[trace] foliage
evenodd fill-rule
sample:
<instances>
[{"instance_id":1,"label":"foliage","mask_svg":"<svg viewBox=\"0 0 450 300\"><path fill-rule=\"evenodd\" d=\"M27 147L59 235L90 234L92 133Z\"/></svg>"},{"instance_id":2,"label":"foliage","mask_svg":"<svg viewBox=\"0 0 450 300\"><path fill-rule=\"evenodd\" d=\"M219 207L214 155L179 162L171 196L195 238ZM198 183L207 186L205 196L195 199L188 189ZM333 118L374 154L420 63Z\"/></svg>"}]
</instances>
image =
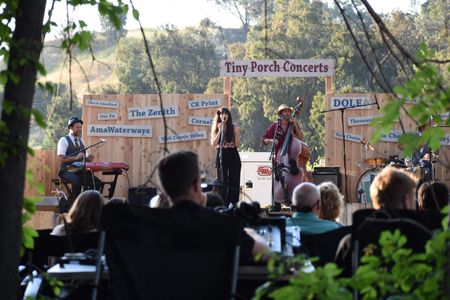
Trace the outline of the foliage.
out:
<instances>
[{"instance_id":1,"label":"foliage","mask_svg":"<svg viewBox=\"0 0 450 300\"><path fill-rule=\"evenodd\" d=\"M375 118L372 123L378 127L372 139L374 143L379 140L382 134L391 130L393 122L399 118L400 111L405 109L411 118L416 121L417 125L427 124L432 120L437 125L450 125L450 118L444 119L441 114L450 111L450 91L436 65L426 61L434 56L434 52L422 44L417 55L417 60L421 62L417 67L413 77L403 86L396 86L394 89L398 99L389 103L383 107L381 117ZM427 127L422 136L412 133L405 133L400 136L399 143L404 147L405 156L410 156L415 149L420 145L428 144L434 151L440 148L440 139L444 137L445 133L441 127L437 126ZM413 101L414 105L409 108L405 108L405 103ZM446 72L450 74L450 66Z\"/></svg>"},{"instance_id":2,"label":"foliage","mask_svg":"<svg viewBox=\"0 0 450 300\"><path fill-rule=\"evenodd\" d=\"M244 32L247 33L249 29L252 22L253 21L264 16L264 5L267 5L267 11L266 13L270 15L272 10L273 4L274 1L270 0L214 0L210 0L215 2L216 4L233 13L241 21L242 27Z\"/></svg>"},{"instance_id":3,"label":"foliage","mask_svg":"<svg viewBox=\"0 0 450 300\"><path fill-rule=\"evenodd\" d=\"M36 203L42 201L42 197L24 197L24 209L22 213L22 242L20 252L21 257L24 253L25 249L34 249L34 238L38 236L37 231L25 223L31 220L32 216L35 212L36 208L35 207ZM33 173L29 170L27 170L25 175L27 181L29 185L37 191L39 195L44 195L45 191L45 187L43 183L39 183L35 181Z\"/></svg>"},{"instance_id":4,"label":"foliage","mask_svg":"<svg viewBox=\"0 0 450 300\"><path fill-rule=\"evenodd\" d=\"M125 37L127 33L127 31L125 28L126 23L127 19L127 15L128 14L124 13L120 15L120 27L118 28L111 22L107 16L102 16L100 17L100 21L103 33L105 34L110 43L115 43L121 38Z\"/></svg>"},{"instance_id":5,"label":"foliage","mask_svg":"<svg viewBox=\"0 0 450 300\"><path fill-rule=\"evenodd\" d=\"M445 299L446 276L445 272L450 260L448 253L450 244L450 232L448 228L448 216L442 223L446 225L435 234L426 244L425 253L413 253L411 249L404 248L406 237L401 234L399 230L392 232L386 231L381 234L377 254L366 255L361 258L361 264L353 276L349 278L340 277L341 270L333 263L329 263L322 267L318 267L314 272L305 272L301 269L297 274L291 275L286 285L275 289L269 285L261 286L255 294L255 300L267 295L274 299L352 299L352 291L359 293L363 299ZM448 205L444 212L448 215ZM277 270L277 267L271 267L270 270ZM274 263L269 261L269 265Z\"/></svg>"},{"instance_id":6,"label":"foliage","mask_svg":"<svg viewBox=\"0 0 450 300\"><path fill-rule=\"evenodd\" d=\"M310 122L306 124L306 128L304 130L305 135L305 139L309 141L309 145L312 153L310 160L311 165L315 165L319 158L324 157L324 142L325 130L324 126L325 122L325 116L322 112L326 107L326 97L319 91L314 97L312 101L312 106L310 112Z\"/></svg>"},{"instance_id":7,"label":"foliage","mask_svg":"<svg viewBox=\"0 0 450 300\"><path fill-rule=\"evenodd\" d=\"M67 126L67 121L70 117L75 116L81 117L82 112L81 105L76 101L72 107L72 110L68 110L70 100L68 91L66 90L63 84L60 89L61 95L54 97L51 103L47 108L47 112L46 114L47 118L46 122L48 125L45 131L44 137L41 143L42 148L55 149L59 138L66 135L68 131Z\"/></svg>"},{"instance_id":8,"label":"foliage","mask_svg":"<svg viewBox=\"0 0 450 300\"><path fill-rule=\"evenodd\" d=\"M0 58L8 67L0 72L0 86L4 87L0 125L0 185L3 195L0 201L0 230L2 240L8 242L0 244L0 257L2 268L0 287L2 291L2 299L18 299L17 265L22 246L32 247L35 232L28 227L23 225L34 211L33 199L23 199L24 182L27 153L34 154L28 143L30 120L32 116L39 126L45 127L44 119L39 110L32 108L34 90L38 74L45 76L46 72L45 68L39 60L45 35L57 24L51 21L51 9L48 20L44 25L45 1L39 0L8 0L2 2L0 33ZM61 42L61 46L69 55L75 46L83 50L88 49L92 36L86 29L86 23L81 20L76 23L69 21L63 29L65 40ZM127 12L128 6L123 4L121 0L112 2L105 0L71 0L66 3L72 8L80 5L87 4L97 6L101 15L107 15L116 27L120 26L119 15ZM41 87L51 89L51 85L42 84Z\"/></svg>"},{"instance_id":9,"label":"foliage","mask_svg":"<svg viewBox=\"0 0 450 300\"><path fill-rule=\"evenodd\" d=\"M179 30L173 27L167 27L162 31L155 32L151 40L152 48L152 53L161 84L163 93L201 93L205 91L210 79L218 76L217 62L218 58L212 38L208 28L188 28L184 30ZM119 93L155 93L156 89L153 82L153 77L149 65L142 62L147 60L142 41L134 39L124 39L119 45L117 56L118 60L116 71L120 84Z\"/></svg>"}]
</instances>

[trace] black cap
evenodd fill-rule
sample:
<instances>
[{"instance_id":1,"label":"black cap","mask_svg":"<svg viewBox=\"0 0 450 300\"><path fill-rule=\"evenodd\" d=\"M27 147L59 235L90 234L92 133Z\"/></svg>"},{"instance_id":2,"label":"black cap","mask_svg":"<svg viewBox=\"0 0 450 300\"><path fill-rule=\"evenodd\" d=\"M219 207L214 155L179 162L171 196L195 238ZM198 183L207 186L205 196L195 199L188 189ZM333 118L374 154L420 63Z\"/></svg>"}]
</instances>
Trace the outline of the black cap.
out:
<instances>
[{"instance_id":1,"label":"black cap","mask_svg":"<svg viewBox=\"0 0 450 300\"><path fill-rule=\"evenodd\" d=\"M68 122L68 128L69 128L74 124L79 122L79 123L83 124L83 121L79 118L75 116L76 117L71 117Z\"/></svg>"}]
</instances>

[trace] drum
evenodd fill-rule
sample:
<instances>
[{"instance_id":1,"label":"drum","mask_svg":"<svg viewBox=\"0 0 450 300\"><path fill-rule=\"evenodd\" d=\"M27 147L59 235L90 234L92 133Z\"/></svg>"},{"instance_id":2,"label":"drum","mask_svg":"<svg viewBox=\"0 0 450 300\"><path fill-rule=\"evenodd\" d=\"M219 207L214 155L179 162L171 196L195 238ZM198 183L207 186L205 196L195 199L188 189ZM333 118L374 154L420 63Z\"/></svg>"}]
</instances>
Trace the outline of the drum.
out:
<instances>
[{"instance_id":1,"label":"drum","mask_svg":"<svg viewBox=\"0 0 450 300\"><path fill-rule=\"evenodd\" d=\"M370 196L370 186L376 176L380 173L382 169L380 167L376 167L363 172L358 180L356 194L359 203L370 203L372 202Z\"/></svg>"}]
</instances>

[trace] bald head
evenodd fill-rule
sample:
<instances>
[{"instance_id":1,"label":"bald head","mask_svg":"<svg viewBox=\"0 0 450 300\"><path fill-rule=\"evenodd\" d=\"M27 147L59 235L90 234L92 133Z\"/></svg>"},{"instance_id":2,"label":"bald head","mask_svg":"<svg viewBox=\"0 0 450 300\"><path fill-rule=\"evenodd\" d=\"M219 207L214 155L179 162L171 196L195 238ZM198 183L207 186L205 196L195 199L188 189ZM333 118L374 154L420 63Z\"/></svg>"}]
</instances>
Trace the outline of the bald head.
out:
<instances>
[{"instance_id":1,"label":"bald head","mask_svg":"<svg viewBox=\"0 0 450 300\"><path fill-rule=\"evenodd\" d=\"M299 211L306 212L312 211L313 207L317 205L320 201L320 192L317 186L311 183L307 182L303 182L296 187L293 192L292 199L293 206Z\"/></svg>"}]
</instances>

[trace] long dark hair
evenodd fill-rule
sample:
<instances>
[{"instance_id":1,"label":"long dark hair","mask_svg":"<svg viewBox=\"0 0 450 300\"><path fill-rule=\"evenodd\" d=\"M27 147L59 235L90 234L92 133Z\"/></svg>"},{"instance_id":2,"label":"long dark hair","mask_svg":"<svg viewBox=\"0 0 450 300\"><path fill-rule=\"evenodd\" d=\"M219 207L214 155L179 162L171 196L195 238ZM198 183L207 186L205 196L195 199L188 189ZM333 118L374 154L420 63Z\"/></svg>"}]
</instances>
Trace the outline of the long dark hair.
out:
<instances>
[{"instance_id":1,"label":"long dark hair","mask_svg":"<svg viewBox=\"0 0 450 300\"><path fill-rule=\"evenodd\" d=\"M233 142L234 140L234 135L232 118L230 110L225 107L223 107L218 110L217 111L213 122L213 126L212 128L214 133L217 133L219 129L218 130L218 125L223 122L222 121L220 117L220 115L223 113L227 114L228 116L225 126L225 130L224 135L226 143L227 142Z\"/></svg>"}]
</instances>

